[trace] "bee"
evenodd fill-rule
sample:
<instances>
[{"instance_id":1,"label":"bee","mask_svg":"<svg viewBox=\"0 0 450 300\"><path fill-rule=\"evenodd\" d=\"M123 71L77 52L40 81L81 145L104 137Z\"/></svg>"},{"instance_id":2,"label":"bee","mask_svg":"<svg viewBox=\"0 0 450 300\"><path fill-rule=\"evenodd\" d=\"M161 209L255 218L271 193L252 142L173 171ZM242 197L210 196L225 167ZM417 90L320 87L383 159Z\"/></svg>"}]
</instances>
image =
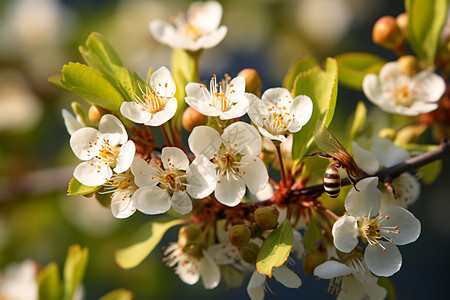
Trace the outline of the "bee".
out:
<instances>
[{"instance_id":1,"label":"bee","mask_svg":"<svg viewBox=\"0 0 450 300\"><path fill-rule=\"evenodd\" d=\"M330 159L332 161L326 170L324 177L324 188L326 192L330 197L335 198L339 195L340 192L341 180L338 168L344 168L350 181L358 192L356 186L356 180L360 175L361 171L352 157L328 129L320 122L318 122L314 131L314 137L316 145L324 152L315 152L306 156L313 156L317 155L322 158Z\"/></svg>"}]
</instances>

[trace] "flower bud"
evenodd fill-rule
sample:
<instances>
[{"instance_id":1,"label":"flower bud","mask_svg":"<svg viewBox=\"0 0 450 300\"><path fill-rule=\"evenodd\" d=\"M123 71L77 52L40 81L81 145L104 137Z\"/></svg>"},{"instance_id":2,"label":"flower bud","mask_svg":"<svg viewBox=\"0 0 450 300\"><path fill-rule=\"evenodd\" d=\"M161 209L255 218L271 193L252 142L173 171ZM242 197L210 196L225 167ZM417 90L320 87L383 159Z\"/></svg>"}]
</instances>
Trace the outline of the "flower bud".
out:
<instances>
[{"instance_id":1,"label":"flower bud","mask_svg":"<svg viewBox=\"0 0 450 300\"><path fill-rule=\"evenodd\" d=\"M258 224L262 229L267 230L273 229L277 226L278 222L279 212L276 207L272 206L273 207L263 207L257 208L254 212L254 216L256 224Z\"/></svg>"},{"instance_id":2,"label":"flower bud","mask_svg":"<svg viewBox=\"0 0 450 300\"><path fill-rule=\"evenodd\" d=\"M389 139L393 141L396 137L396 131L394 129L390 128L384 128L381 130L380 131L378 135L381 137L384 137Z\"/></svg>"},{"instance_id":3,"label":"flower bud","mask_svg":"<svg viewBox=\"0 0 450 300\"><path fill-rule=\"evenodd\" d=\"M195 241L201 232L198 226L192 225L188 225L181 227L178 234L178 244L182 247L186 246L187 245L191 242Z\"/></svg>"},{"instance_id":4,"label":"flower bud","mask_svg":"<svg viewBox=\"0 0 450 300\"><path fill-rule=\"evenodd\" d=\"M259 247L257 244L253 243L249 243L249 244L239 249L239 252L242 260L250 264L254 265L256 264L257 256L259 251Z\"/></svg>"},{"instance_id":5,"label":"flower bud","mask_svg":"<svg viewBox=\"0 0 450 300\"><path fill-rule=\"evenodd\" d=\"M239 72L238 76L240 76L244 78L246 83L245 90L246 92L251 93L257 94L260 89L261 89L262 85L261 79L258 73L255 69L247 68Z\"/></svg>"},{"instance_id":6,"label":"flower bud","mask_svg":"<svg viewBox=\"0 0 450 300\"><path fill-rule=\"evenodd\" d=\"M386 48L391 49L397 46L403 42L404 38L399 27L398 26L395 20L392 16L385 16L379 19L378 19L373 28L372 34L372 38L373 42L381 46Z\"/></svg>"},{"instance_id":7,"label":"flower bud","mask_svg":"<svg viewBox=\"0 0 450 300\"><path fill-rule=\"evenodd\" d=\"M92 105L89 110L88 115L89 119L92 124L97 126L99 123L101 118L105 115L111 113L110 111L101 107L96 105Z\"/></svg>"},{"instance_id":8,"label":"flower bud","mask_svg":"<svg viewBox=\"0 0 450 300\"><path fill-rule=\"evenodd\" d=\"M247 226L243 225L235 225L230 229L229 234L229 239L231 243L235 246L239 248L244 246L247 245L251 237L251 232L249 228Z\"/></svg>"},{"instance_id":9,"label":"flower bud","mask_svg":"<svg viewBox=\"0 0 450 300\"><path fill-rule=\"evenodd\" d=\"M208 117L202 114L191 107L187 107L182 116L182 122L183 128L187 131L191 133L195 126L206 125L208 121Z\"/></svg>"},{"instance_id":10,"label":"flower bud","mask_svg":"<svg viewBox=\"0 0 450 300\"><path fill-rule=\"evenodd\" d=\"M408 16L406 12L405 12L398 15L395 20L397 25L401 32L404 38L406 39L407 35L408 20Z\"/></svg>"},{"instance_id":11,"label":"flower bud","mask_svg":"<svg viewBox=\"0 0 450 300\"><path fill-rule=\"evenodd\" d=\"M411 55L406 55L398 58L397 62L403 69L405 74L409 76L412 76L416 74L419 70L418 65L418 61L416 57Z\"/></svg>"}]
</instances>

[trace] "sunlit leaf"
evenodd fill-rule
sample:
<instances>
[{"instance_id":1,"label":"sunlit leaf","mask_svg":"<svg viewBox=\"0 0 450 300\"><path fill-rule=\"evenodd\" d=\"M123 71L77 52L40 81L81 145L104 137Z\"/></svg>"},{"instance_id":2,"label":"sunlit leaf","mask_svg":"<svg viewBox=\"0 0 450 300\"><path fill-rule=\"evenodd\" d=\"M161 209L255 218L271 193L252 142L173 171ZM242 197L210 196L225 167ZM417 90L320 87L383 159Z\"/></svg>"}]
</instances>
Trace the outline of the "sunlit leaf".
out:
<instances>
[{"instance_id":1,"label":"sunlit leaf","mask_svg":"<svg viewBox=\"0 0 450 300\"><path fill-rule=\"evenodd\" d=\"M426 65L433 66L434 64L435 56L439 41L441 31L446 21L448 1L446 0L405 0L405 6L408 17L408 40L412 48L419 58L425 61Z\"/></svg>"},{"instance_id":2,"label":"sunlit leaf","mask_svg":"<svg viewBox=\"0 0 450 300\"><path fill-rule=\"evenodd\" d=\"M187 222L183 219L177 219L175 220L167 221L149 222L140 229L136 235L137 242L134 243L130 246L116 251L115 256L116 261L119 266L125 269L133 268L143 261L158 244L168 229L172 227Z\"/></svg>"},{"instance_id":3,"label":"sunlit leaf","mask_svg":"<svg viewBox=\"0 0 450 300\"><path fill-rule=\"evenodd\" d=\"M88 259L88 247L83 248L79 245L73 245L68 249L68 253L65 261L64 268L63 276L64 280L64 300L71 300L76 290L79 286L83 279Z\"/></svg>"},{"instance_id":4,"label":"sunlit leaf","mask_svg":"<svg viewBox=\"0 0 450 300\"><path fill-rule=\"evenodd\" d=\"M123 289L116 289L118 290L114 290L105 295L98 299L101 300L130 300L134 298L134 297L133 293L127 290Z\"/></svg>"},{"instance_id":5,"label":"sunlit leaf","mask_svg":"<svg viewBox=\"0 0 450 300\"><path fill-rule=\"evenodd\" d=\"M62 284L59 272L59 269L56 263L51 263L48 265L38 273L37 278L38 288L39 300L60 300L62 295Z\"/></svg>"},{"instance_id":6,"label":"sunlit leaf","mask_svg":"<svg viewBox=\"0 0 450 300\"><path fill-rule=\"evenodd\" d=\"M361 101L357 104L356 108L349 121L349 126L350 130L348 132L350 133L348 137L348 141L347 145L349 145L355 138L362 127L365 123L367 118L367 110L365 104Z\"/></svg>"},{"instance_id":7,"label":"sunlit leaf","mask_svg":"<svg viewBox=\"0 0 450 300\"><path fill-rule=\"evenodd\" d=\"M337 85L338 76L336 59L331 58L326 59L326 67L324 71L318 66L299 74L296 79L294 85L294 97L300 95L306 95L310 97L313 102L313 111L312 116L308 123L298 132L293 135L294 139L292 151L292 156L294 160L301 159L305 153L305 151L312 142L313 138L313 132L316 126L317 120L321 120L327 128L333 117L336 104L337 93L338 83Z\"/></svg>"},{"instance_id":8,"label":"sunlit leaf","mask_svg":"<svg viewBox=\"0 0 450 300\"><path fill-rule=\"evenodd\" d=\"M93 186L95 187L86 186L79 182L76 178L72 178L70 182L69 183L68 191L67 195L85 195L93 193L97 191L102 187L100 186Z\"/></svg>"},{"instance_id":9,"label":"sunlit leaf","mask_svg":"<svg viewBox=\"0 0 450 300\"><path fill-rule=\"evenodd\" d=\"M284 264L287 259L292 248L293 242L293 235L292 228L291 224L289 220L285 220L282 224L268 235L266 239L262 245L257 257L256 267L259 272L268 275L270 278L272 275L272 271L274 267L278 267Z\"/></svg>"},{"instance_id":10,"label":"sunlit leaf","mask_svg":"<svg viewBox=\"0 0 450 300\"><path fill-rule=\"evenodd\" d=\"M337 61L338 67L339 83L349 88L358 90L362 90L362 83L364 76L370 73L378 73L381 68L387 61L379 56L373 54L357 52L347 53L339 55L335 57Z\"/></svg>"},{"instance_id":11,"label":"sunlit leaf","mask_svg":"<svg viewBox=\"0 0 450 300\"><path fill-rule=\"evenodd\" d=\"M421 181L426 184L432 184L439 176L442 171L442 169L443 165L442 160L437 160L435 161L430 163L423 166L418 169L418 173L420 176Z\"/></svg>"},{"instance_id":12,"label":"sunlit leaf","mask_svg":"<svg viewBox=\"0 0 450 300\"><path fill-rule=\"evenodd\" d=\"M291 65L288 71L283 80L283 82L282 86L290 91L293 89L295 80L299 74L309 70L317 66L318 65L316 61L313 57L308 55L304 57L296 59Z\"/></svg>"}]
</instances>

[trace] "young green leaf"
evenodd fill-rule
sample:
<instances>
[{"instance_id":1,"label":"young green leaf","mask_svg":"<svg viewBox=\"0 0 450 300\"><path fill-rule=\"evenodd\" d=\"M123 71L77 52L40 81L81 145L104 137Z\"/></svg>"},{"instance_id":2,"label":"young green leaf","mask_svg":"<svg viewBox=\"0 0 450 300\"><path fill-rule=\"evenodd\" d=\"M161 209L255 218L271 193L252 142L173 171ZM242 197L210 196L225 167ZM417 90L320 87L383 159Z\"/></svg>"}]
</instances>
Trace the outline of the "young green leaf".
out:
<instances>
[{"instance_id":1,"label":"young green leaf","mask_svg":"<svg viewBox=\"0 0 450 300\"><path fill-rule=\"evenodd\" d=\"M323 235L321 231L321 228L317 222L312 219L311 219L306 230L303 241L305 249L310 252L313 251L316 246L317 242L323 238Z\"/></svg>"},{"instance_id":2,"label":"young green leaf","mask_svg":"<svg viewBox=\"0 0 450 300\"><path fill-rule=\"evenodd\" d=\"M133 293L125 289L116 289L99 298L99 300L130 300L134 298L134 297Z\"/></svg>"},{"instance_id":3,"label":"young green leaf","mask_svg":"<svg viewBox=\"0 0 450 300\"><path fill-rule=\"evenodd\" d=\"M183 219L176 219L174 220L168 221L150 222L143 226L136 235L136 239L138 242L134 243L130 246L116 251L115 256L116 261L119 266L125 269L129 269L135 267L145 259L158 244L167 230L174 226L182 224L187 221Z\"/></svg>"},{"instance_id":4,"label":"young green leaf","mask_svg":"<svg viewBox=\"0 0 450 300\"><path fill-rule=\"evenodd\" d=\"M266 275L270 277L272 276L272 270L274 267L278 267L284 264L287 259L292 248L293 242L293 235L292 228L291 224L289 220L285 220L281 225L270 233L262 245L258 254L257 259L256 267L259 272Z\"/></svg>"},{"instance_id":5,"label":"young green leaf","mask_svg":"<svg viewBox=\"0 0 450 300\"><path fill-rule=\"evenodd\" d=\"M73 245L68 249L68 253L65 261L63 277L64 277L64 300L71 300L76 290L80 284L84 275L88 259L88 247L83 248L79 245Z\"/></svg>"},{"instance_id":6,"label":"young green leaf","mask_svg":"<svg viewBox=\"0 0 450 300\"><path fill-rule=\"evenodd\" d=\"M373 54L365 53L353 52L355 53L347 53L339 55L335 57L337 61L338 67L338 71L339 83L349 88L357 90L362 90L362 81L366 74L373 73L377 74L382 67L387 61L379 56Z\"/></svg>"},{"instance_id":7,"label":"young green leaf","mask_svg":"<svg viewBox=\"0 0 450 300\"><path fill-rule=\"evenodd\" d=\"M68 191L67 195L85 195L93 193L97 191L101 188L101 186L89 187L91 186L86 186L79 182L76 178L72 178L69 183Z\"/></svg>"},{"instance_id":8,"label":"young green leaf","mask_svg":"<svg viewBox=\"0 0 450 300\"><path fill-rule=\"evenodd\" d=\"M308 55L304 57L296 59L290 66L288 71L283 80L282 86L290 91L293 89L295 80L299 74L307 71L317 66L318 65L316 61L313 57Z\"/></svg>"},{"instance_id":9,"label":"young green leaf","mask_svg":"<svg viewBox=\"0 0 450 300\"><path fill-rule=\"evenodd\" d=\"M356 108L349 121L349 128L348 132L350 133L348 139L347 145L351 145L350 144L355 138L362 127L365 123L367 118L367 110L365 105L363 101L358 102L358 103Z\"/></svg>"},{"instance_id":10,"label":"young green leaf","mask_svg":"<svg viewBox=\"0 0 450 300\"><path fill-rule=\"evenodd\" d=\"M65 65L62 70L62 73L60 77L51 77L49 80L58 87L60 87L67 91L85 98L90 104L95 104L114 112L119 112L120 106L124 100L122 96L101 73L86 65L78 63L69 63L69 65Z\"/></svg>"},{"instance_id":11,"label":"young green leaf","mask_svg":"<svg viewBox=\"0 0 450 300\"><path fill-rule=\"evenodd\" d=\"M405 6L408 17L408 40L412 48L419 58L420 58L429 66L434 66L435 56L439 41L441 31L446 21L448 1L446 0L405 0Z\"/></svg>"},{"instance_id":12,"label":"young green leaf","mask_svg":"<svg viewBox=\"0 0 450 300\"><path fill-rule=\"evenodd\" d=\"M336 104L337 92L337 84L338 76L336 59L328 58L326 62L326 67L324 71L318 66L299 74L296 79L294 85L294 97L300 95L306 95L310 97L313 102L313 112L311 118L305 126L298 132L294 134L293 139L294 139L292 151L292 156L294 160L298 160L302 158L307 148L312 142L313 133L317 120L321 120L327 128L333 117Z\"/></svg>"},{"instance_id":13,"label":"young green leaf","mask_svg":"<svg viewBox=\"0 0 450 300\"><path fill-rule=\"evenodd\" d=\"M43 269L38 273L37 277L39 300L60 300L62 296L62 284L59 272L59 269L56 263L52 262Z\"/></svg>"}]
</instances>

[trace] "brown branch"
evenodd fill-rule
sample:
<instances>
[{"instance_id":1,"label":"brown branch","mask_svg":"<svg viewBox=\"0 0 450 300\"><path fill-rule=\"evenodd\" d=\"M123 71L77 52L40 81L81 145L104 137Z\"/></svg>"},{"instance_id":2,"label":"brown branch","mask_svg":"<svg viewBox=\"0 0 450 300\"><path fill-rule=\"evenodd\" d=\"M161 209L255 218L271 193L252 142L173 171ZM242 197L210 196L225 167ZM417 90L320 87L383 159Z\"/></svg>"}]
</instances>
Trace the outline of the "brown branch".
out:
<instances>
[{"instance_id":1,"label":"brown branch","mask_svg":"<svg viewBox=\"0 0 450 300\"><path fill-rule=\"evenodd\" d=\"M432 162L443 158L450 155L450 141L445 141L436 149L422 154L390 167L379 171L373 175L363 174L357 181L364 179L364 178L376 176L384 183L389 183L401 174L405 172L413 171L420 167ZM295 190L291 193L294 195L315 195L324 192L323 184L306 187L306 188ZM343 186L351 184L350 180L346 178L341 181L341 186Z\"/></svg>"}]
</instances>

